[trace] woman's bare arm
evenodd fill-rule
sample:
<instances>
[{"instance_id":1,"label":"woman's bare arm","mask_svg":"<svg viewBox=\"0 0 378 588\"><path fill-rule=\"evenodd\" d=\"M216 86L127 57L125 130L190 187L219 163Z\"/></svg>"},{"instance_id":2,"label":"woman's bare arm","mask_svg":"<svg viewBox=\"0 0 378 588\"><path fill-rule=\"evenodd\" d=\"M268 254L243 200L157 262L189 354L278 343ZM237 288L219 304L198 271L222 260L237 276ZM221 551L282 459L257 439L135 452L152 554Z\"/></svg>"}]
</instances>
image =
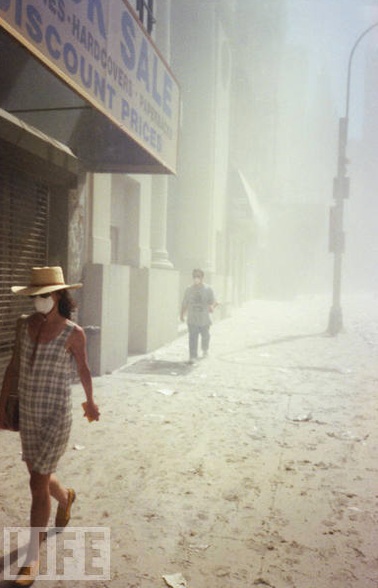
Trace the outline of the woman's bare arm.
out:
<instances>
[{"instance_id":1,"label":"woman's bare arm","mask_svg":"<svg viewBox=\"0 0 378 588\"><path fill-rule=\"evenodd\" d=\"M80 379L86 395L87 403L86 411L85 412L88 417L95 420L99 420L100 413L97 405L93 399L93 394L92 379L87 359L86 346L86 337L82 328L75 324L75 328L70 338L68 344L68 348L72 353L75 359Z\"/></svg>"}]
</instances>

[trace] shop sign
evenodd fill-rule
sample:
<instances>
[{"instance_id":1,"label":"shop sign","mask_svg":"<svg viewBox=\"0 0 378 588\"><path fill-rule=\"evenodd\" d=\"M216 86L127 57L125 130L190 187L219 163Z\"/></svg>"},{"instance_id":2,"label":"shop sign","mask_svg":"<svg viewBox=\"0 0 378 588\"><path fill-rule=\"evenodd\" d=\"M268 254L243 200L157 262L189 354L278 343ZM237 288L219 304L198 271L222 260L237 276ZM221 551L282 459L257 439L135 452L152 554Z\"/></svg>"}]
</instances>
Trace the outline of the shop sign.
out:
<instances>
[{"instance_id":1,"label":"shop sign","mask_svg":"<svg viewBox=\"0 0 378 588\"><path fill-rule=\"evenodd\" d=\"M175 172L176 168L180 92L178 84L170 70L142 26L133 10L125 0L0 0L0 25L26 47L66 83L144 148L170 172Z\"/></svg>"}]
</instances>

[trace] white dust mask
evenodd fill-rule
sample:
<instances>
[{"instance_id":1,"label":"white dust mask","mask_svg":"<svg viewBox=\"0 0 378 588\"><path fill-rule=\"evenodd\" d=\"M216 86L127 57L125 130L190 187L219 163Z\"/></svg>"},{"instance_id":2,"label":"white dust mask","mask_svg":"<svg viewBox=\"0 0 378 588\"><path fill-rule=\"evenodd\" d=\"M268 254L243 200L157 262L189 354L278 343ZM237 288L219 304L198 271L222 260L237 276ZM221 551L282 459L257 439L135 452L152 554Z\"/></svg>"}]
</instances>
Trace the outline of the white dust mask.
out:
<instances>
[{"instance_id":1,"label":"white dust mask","mask_svg":"<svg viewBox=\"0 0 378 588\"><path fill-rule=\"evenodd\" d=\"M194 284L199 285L201 283L201 279L197 277L193 278L193 280Z\"/></svg>"},{"instance_id":2,"label":"white dust mask","mask_svg":"<svg viewBox=\"0 0 378 588\"><path fill-rule=\"evenodd\" d=\"M34 304L36 311L46 315L52 310L54 306L54 302L52 297L50 296L47 298L43 298L39 296L38 296L34 298Z\"/></svg>"}]
</instances>

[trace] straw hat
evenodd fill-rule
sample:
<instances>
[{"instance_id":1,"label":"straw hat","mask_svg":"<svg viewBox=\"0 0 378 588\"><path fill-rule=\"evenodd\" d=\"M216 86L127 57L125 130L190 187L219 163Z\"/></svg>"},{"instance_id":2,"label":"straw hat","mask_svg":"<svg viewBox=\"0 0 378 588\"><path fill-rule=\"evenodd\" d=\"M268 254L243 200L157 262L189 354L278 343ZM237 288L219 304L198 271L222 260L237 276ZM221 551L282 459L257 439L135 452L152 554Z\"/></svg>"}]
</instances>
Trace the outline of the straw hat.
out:
<instances>
[{"instance_id":1,"label":"straw hat","mask_svg":"<svg viewBox=\"0 0 378 588\"><path fill-rule=\"evenodd\" d=\"M32 268L29 286L13 286L11 289L14 294L19 295L38 295L65 289L74 289L79 288L83 285L81 283L70 285L65 284L62 268L58 266L54 267L44 267L40 268L36 267Z\"/></svg>"}]
</instances>

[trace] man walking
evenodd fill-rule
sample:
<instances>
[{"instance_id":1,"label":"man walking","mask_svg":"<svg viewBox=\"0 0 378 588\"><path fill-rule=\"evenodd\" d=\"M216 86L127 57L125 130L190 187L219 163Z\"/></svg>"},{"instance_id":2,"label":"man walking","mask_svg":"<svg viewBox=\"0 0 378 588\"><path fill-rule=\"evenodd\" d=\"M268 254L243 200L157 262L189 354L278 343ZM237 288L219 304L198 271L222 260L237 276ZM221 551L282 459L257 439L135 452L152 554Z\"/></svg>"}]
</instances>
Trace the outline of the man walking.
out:
<instances>
[{"instance_id":1,"label":"man walking","mask_svg":"<svg viewBox=\"0 0 378 588\"><path fill-rule=\"evenodd\" d=\"M209 314L217 305L212 288L208 285L204 283L204 272L200 269L194 269L192 273L193 280L193 284L186 289L182 303L181 314L181 319L183 322L186 311L189 335L189 363L194 363L198 357L198 340L200 334L203 357L207 357L209 347L210 335L209 331L211 323Z\"/></svg>"}]
</instances>

